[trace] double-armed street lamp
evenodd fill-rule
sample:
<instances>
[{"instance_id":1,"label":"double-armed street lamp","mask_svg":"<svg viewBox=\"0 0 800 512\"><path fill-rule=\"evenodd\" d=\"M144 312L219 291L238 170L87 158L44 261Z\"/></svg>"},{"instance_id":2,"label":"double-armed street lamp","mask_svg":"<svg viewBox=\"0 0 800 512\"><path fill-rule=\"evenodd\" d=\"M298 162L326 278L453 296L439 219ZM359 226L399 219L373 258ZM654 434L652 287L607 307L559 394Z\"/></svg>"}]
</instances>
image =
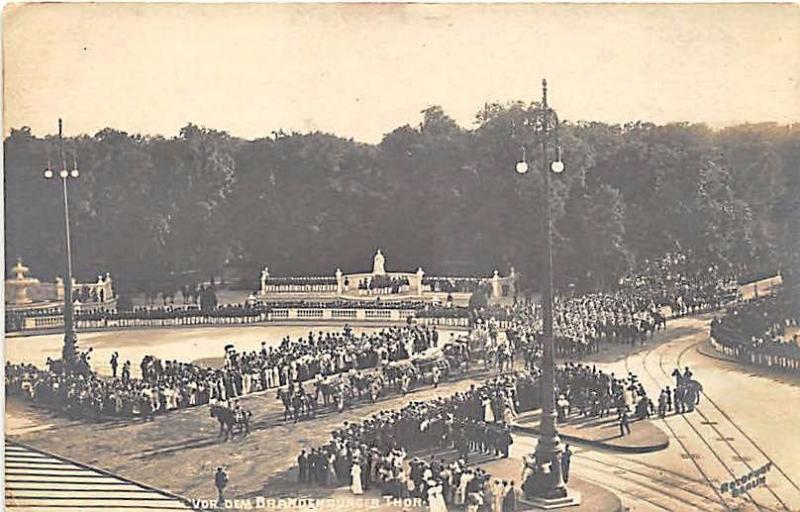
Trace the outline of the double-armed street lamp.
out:
<instances>
[{"instance_id":1,"label":"double-armed street lamp","mask_svg":"<svg viewBox=\"0 0 800 512\"><path fill-rule=\"evenodd\" d=\"M59 131L59 154L61 162L61 169L57 173L62 183L65 227L65 247L66 253L65 264L64 297L63 315L64 319L64 343L62 351L62 359L67 368L72 368L76 357L77 336L74 327L73 305L72 300L72 271L68 190L68 179L77 179L80 175L77 165L77 158L73 157L73 168L68 171L63 148L62 120L58 119ZM49 161L44 173L44 178L50 180L56 177L56 172L52 168Z\"/></svg>"},{"instance_id":2,"label":"double-armed street lamp","mask_svg":"<svg viewBox=\"0 0 800 512\"><path fill-rule=\"evenodd\" d=\"M522 146L523 158L516 165L516 172L522 175L528 172L530 166L527 157L538 142L541 171L543 176L544 226L544 253L543 270L544 278L542 284L543 349L541 383L541 400L542 408L540 431L531 466L526 472L529 476L523 484L526 499L551 508L574 505L579 498L576 494L568 493L561 469L562 446L556 427L555 398L555 375L553 325L553 283L551 237L552 225L550 207L550 171L558 175L564 171L558 134L559 120L556 113L547 103L547 81L542 80L542 102L527 113L524 124L532 135ZM529 147L528 140L533 141Z\"/></svg>"}]
</instances>

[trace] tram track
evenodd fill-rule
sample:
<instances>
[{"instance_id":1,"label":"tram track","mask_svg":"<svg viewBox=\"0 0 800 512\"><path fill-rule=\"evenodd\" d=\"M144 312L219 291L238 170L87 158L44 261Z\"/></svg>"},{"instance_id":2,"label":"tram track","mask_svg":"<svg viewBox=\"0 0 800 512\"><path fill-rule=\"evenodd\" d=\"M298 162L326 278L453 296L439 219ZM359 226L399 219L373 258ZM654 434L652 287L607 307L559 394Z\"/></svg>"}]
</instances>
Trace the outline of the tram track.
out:
<instances>
[{"instance_id":1,"label":"tram track","mask_svg":"<svg viewBox=\"0 0 800 512\"><path fill-rule=\"evenodd\" d=\"M735 510L728 504L728 502L706 472L697 461L686 445L666 418L661 418L662 422L669 431L672 437L676 440L687 459L691 461L694 466L706 483L714 492L717 497L726 510L731 511ZM647 365L647 357L659 346L655 346L645 351L642 355L642 366L645 372L653 383L654 383L661 389L662 384L658 381L650 370ZM628 359L626 356L626 365Z\"/></svg>"},{"instance_id":2,"label":"tram track","mask_svg":"<svg viewBox=\"0 0 800 512\"><path fill-rule=\"evenodd\" d=\"M584 453L577 454L577 461L588 461L606 467L612 467L627 473L633 474L645 479L650 482L673 486L693 496L711 503L715 505L721 505L715 496L710 496L689 487L699 485L705 488L706 486L704 481L700 479L693 479L675 472L667 471L648 465L656 471L669 474L671 478L666 479L649 473L611 462L586 456ZM678 500L684 500L684 497L674 495L670 493L665 493L660 487L658 491L664 493ZM639 462L622 457L619 457L620 462L624 461L634 463ZM638 480L635 480L637 484L649 487Z\"/></svg>"},{"instance_id":3,"label":"tram track","mask_svg":"<svg viewBox=\"0 0 800 512\"><path fill-rule=\"evenodd\" d=\"M713 456L732 480L735 480L738 476L731 466L724 461L721 453L713 447L705 435L701 433L699 428L685 414L678 414L695 435ZM750 490L746 490L745 494L752 504L759 510L774 510L769 507L762 504L754 498ZM661 373L669 380L673 377L663 369L663 354L659 354L659 360L658 362ZM739 458L741 462L745 463L745 467L750 471L752 470L747 465L736 450L731 450L735 456Z\"/></svg>"},{"instance_id":4,"label":"tram track","mask_svg":"<svg viewBox=\"0 0 800 512\"><path fill-rule=\"evenodd\" d=\"M675 512L673 508L665 506L642 494L630 490L630 489L611 484L606 481L602 481L582 476L583 479L589 482L603 487L608 488L639 501L647 503L659 509L669 512Z\"/></svg>"},{"instance_id":5,"label":"tram track","mask_svg":"<svg viewBox=\"0 0 800 512\"><path fill-rule=\"evenodd\" d=\"M797 482L788 475L761 447L758 443L739 426L722 407L717 404L703 389L700 393L712 407L722 415L724 419L751 444L759 453L762 456L775 468L794 489L800 492L800 487ZM679 353L676 361L679 368L681 364L681 360L688 351L696 347L700 342L689 345Z\"/></svg>"},{"instance_id":6,"label":"tram track","mask_svg":"<svg viewBox=\"0 0 800 512\"><path fill-rule=\"evenodd\" d=\"M797 483L765 453L762 447L737 424L733 420L729 414L703 390L702 395L708 402L716 413L712 416L708 408L702 407L695 408L704 425L711 427L717 438L711 440L701 431L702 426L698 425L685 415L681 415L683 422L691 431L692 437L699 441L704 451L708 451L724 471L733 479L740 477L734 472L735 464L725 463L725 455L716 447L711 444L717 441L723 442L725 447L733 456L732 458L742 464L748 471L753 471L754 467L748 461L747 453L752 447L769 462L794 489L798 489ZM641 365L650 380L662 388L665 380L671 382L672 377L665 368L666 350L671 346L675 346L673 342L653 347L641 353ZM714 483L707 468L703 467L695 458L686 442L680 438L675 426L663 417L663 423L678 443L684 456L690 460L724 505L730 510L731 506ZM793 510L779 494L773 486L763 485L757 489L762 489L775 500L775 505L765 505L762 498L757 500L749 490L742 494L759 510L782 512L789 512ZM648 366L648 358L661 348L658 365L664 380L660 380ZM725 433L732 428L747 440L748 446L738 446L733 442L735 438ZM686 353L696 347L699 342L694 342L683 348L674 360L679 368ZM626 371L630 369L629 356L624 362ZM714 421L717 412L724 420Z\"/></svg>"},{"instance_id":7,"label":"tram track","mask_svg":"<svg viewBox=\"0 0 800 512\"><path fill-rule=\"evenodd\" d=\"M576 454L576 460L579 462L585 462L590 461L600 467L596 468L599 472L603 468L614 467L628 474L633 474L638 475L636 479L615 474L615 477L624 480L626 483L635 485L666 497L676 502L690 504L693 511L708 512L714 512L719 508L706 508L709 503L718 507L721 504L714 498L690 489L684 485L676 486L674 481L660 479L646 473L635 471L620 465L607 462ZM690 495L695 499L689 499L687 496L678 494L657 485L662 484ZM698 500L703 504L697 504ZM606 484L604 481L602 485Z\"/></svg>"},{"instance_id":8,"label":"tram track","mask_svg":"<svg viewBox=\"0 0 800 512\"><path fill-rule=\"evenodd\" d=\"M712 428L712 429L741 462L743 462L748 471L754 471L755 468L748 462L746 457L735 447L731 441L732 438L723 434L718 427L716 422L711 420L697 404L694 409L700 416L706 424ZM786 512L792 512L791 510L776 492L768 484L761 486L771 494ZM676 360L677 367L680 368L682 356L689 350L695 347L699 342L686 346L680 353ZM663 364L663 358L664 354L659 354L659 366L662 373L667 374ZM728 419L729 423L735 426L732 420ZM732 475L734 479L737 477Z\"/></svg>"}]
</instances>

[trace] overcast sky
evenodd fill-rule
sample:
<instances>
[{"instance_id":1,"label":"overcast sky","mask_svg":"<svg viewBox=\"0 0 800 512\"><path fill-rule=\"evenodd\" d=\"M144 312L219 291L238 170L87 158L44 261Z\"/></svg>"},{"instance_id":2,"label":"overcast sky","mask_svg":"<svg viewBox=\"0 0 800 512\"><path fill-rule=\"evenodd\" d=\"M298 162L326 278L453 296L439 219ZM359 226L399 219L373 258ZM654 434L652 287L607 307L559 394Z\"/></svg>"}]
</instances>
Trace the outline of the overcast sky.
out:
<instances>
[{"instance_id":1,"label":"overcast sky","mask_svg":"<svg viewBox=\"0 0 800 512\"><path fill-rule=\"evenodd\" d=\"M248 138L267 136L274 130L320 130L372 143L399 125L419 123L422 108L438 104L462 126L472 126L475 114L485 102L538 99L540 78L546 76L550 84L550 101L564 119L620 122L637 120L706 122L715 127L747 121L800 122L800 7L790 5L616 6L594 5L447 5L272 5L32 5L7 7L4 20L5 134L13 127L30 126L36 135L55 132L59 115L64 118L66 134L93 133L106 126L134 132L172 136L189 121Z\"/></svg>"}]
</instances>

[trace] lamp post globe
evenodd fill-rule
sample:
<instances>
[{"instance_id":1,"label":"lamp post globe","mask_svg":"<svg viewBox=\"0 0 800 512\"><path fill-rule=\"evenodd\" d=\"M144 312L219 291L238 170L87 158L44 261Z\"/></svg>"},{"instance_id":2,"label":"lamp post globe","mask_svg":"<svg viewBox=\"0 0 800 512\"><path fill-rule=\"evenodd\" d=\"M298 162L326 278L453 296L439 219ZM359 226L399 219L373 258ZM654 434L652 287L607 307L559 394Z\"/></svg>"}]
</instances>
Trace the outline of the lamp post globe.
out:
<instances>
[{"instance_id":1,"label":"lamp post globe","mask_svg":"<svg viewBox=\"0 0 800 512\"><path fill-rule=\"evenodd\" d=\"M562 161L559 160L557 161L552 162L551 167L552 172L559 174L563 172L565 168L565 167Z\"/></svg>"},{"instance_id":2,"label":"lamp post globe","mask_svg":"<svg viewBox=\"0 0 800 512\"><path fill-rule=\"evenodd\" d=\"M70 170L70 176L73 178L78 178L79 176L79 171L77 168Z\"/></svg>"},{"instance_id":3,"label":"lamp post globe","mask_svg":"<svg viewBox=\"0 0 800 512\"><path fill-rule=\"evenodd\" d=\"M525 174L528 170L528 165L525 161L521 161L516 164L515 169L518 174Z\"/></svg>"},{"instance_id":4,"label":"lamp post globe","mask_svg":"<svg viewBox=\"0 0 800 512\"><path fill-rule=\"evenodd\" d=\"M64 169L59 172L59 176L63 179L65 179L67 178L69 174L67 170L65 169Z\"/></svg>"},{"instance_id":5,"label":"lamp post globe","mask_svg":"<svg viewBox=\"0 0 800 512\"><path fill-rule=\"evenodd\" d=\"M54 176L54 174L52 170L48 168L49 169L45 169L43 173L45 179L52 179Z\"/></svg>"}]
</instances>

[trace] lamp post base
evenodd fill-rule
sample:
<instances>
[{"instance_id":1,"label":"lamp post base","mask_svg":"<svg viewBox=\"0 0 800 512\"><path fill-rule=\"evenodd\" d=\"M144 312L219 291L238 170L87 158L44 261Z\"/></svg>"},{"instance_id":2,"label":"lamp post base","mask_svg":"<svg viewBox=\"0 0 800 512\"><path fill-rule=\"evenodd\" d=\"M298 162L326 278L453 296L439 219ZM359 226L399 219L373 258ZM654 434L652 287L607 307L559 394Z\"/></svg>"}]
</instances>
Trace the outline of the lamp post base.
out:
<instances>
[{"instance_id":1,"label":"lamp post base","mask_svg":"<svg viewBox=\"0 0 800 512\"><path fill-rule=\"evenodd\" d=\"M565 484L560 479L560 475L540 467L535 473L528 474L523 483L522 489L526 500L533 500L540 499L547 500L559 500L568 496L569 492Z\"/></svg>"},{"instance_id":2,"label":"lamp post base","mask_svg":"<svg viewBox=\"0 0 800 512\"><path fill-rule=\"evenodd\" d=\"M564 496L560 497L544 497L526 496L519 499L521 503L534 509L545 510L551 510L574 506L579 506L581 503L581 494L577 492L564 489Z\"/></svg>"}]
</instances>

